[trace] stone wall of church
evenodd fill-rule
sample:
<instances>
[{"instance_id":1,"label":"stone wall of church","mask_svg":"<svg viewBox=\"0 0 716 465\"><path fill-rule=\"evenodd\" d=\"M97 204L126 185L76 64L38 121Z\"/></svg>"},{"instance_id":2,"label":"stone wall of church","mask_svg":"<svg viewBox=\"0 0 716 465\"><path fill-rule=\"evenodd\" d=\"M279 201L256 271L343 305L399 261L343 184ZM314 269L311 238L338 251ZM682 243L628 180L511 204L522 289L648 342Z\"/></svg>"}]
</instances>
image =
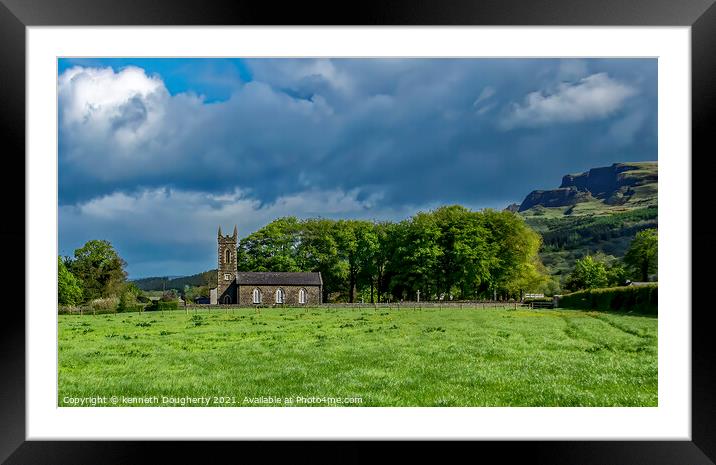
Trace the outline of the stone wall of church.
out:
<instances>
[{"instance_id":1,"label":"stone wall of church","mask_svg":"<svg viewBox=\"0 0 716 465\"><path fill-rule=\"evenodd\" d=\"M218 240L217 288L219 303L224 303L227 295L231 301L230 304L236 304L236 294L235 281L237 266L236 258L237 244L237 231L235 227L233 235L221 235L221 229L219 229Z\"/></svg>"},{"instance_id":2,"label":"stone wall of church","mask_svg":"<svg viewBox=\"0 0 716 465\"><path fill-rule=\"evenodd\" d=\"M238 289L239 304L249 306L253 305L253 289L258 288L261 292L261 305L276 305L276 292L279 288L283 289L285 294L284 305L290 306L316 305L321 303L321 286L262 286L240 285ZM299 292L301 288L306 290L307 295L305 304L299 304Z\"/></svg>"},{"instance_id":3,"label":"stone wall of church","mask_svg":"<svg viewBox=\"0 0 716 465\"><path fill-rule=\"evenodd\" d=\"M230 304L237 305L237 286L234 279L227 287L222 288L222 292L220 293L217 292L218 296L217 303L220 304Z\"/></svg>"}]
</instances>

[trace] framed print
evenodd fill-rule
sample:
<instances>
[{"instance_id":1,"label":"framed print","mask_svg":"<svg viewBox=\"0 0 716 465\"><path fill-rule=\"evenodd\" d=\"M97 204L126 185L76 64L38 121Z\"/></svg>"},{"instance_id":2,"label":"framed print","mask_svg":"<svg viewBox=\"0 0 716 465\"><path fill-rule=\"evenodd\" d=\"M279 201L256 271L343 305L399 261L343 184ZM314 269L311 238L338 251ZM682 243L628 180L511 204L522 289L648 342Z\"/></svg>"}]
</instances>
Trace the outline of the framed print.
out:
<instances>
[{"instance_id":1,"label":"framed print","mask_svg":"<svg viewBox=\"0 0 716 465\"><path fill-rule=\"evenodd\" d=\"M712 234L707 224L713 86L716 9L710 1L654 2L456 2L448 7L413 3L369 4L349 17L294 8L279 11L243 2L197 9L191 2L171 2L152 8L77 1L57 9L52 2L2 2L2 131L8 148L5 189L12 208L2 232L13 253L24 249L24 314L10 298L5 311L2 458L10 463L135 462L153 448L178 451L267 446L208 441L309 440L294 450L307 451L316 440L462 440L461 447L550 463L712 463L716 454L708 284Z\"/></svg>"}]
</instances>

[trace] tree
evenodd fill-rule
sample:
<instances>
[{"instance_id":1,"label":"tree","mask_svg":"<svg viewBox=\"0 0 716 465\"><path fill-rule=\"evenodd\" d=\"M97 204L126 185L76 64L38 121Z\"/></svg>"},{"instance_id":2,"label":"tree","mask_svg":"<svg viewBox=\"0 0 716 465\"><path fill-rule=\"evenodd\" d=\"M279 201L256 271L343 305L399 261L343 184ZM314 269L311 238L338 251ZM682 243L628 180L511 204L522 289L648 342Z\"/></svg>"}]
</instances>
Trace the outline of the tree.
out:
<instances>
[{"instance_id":1,"label":"tree","mask_svg":"<svg viewBox=\"0 0 716 465\"><path fill-rule=\"evenodd\" d=\"M634 274L642 281L649 281L649 275L657 273L658 269L658 234L657 229L647 229L637 233L625 255L624 261L631 269Z\"/></svg>"},{"instance_id":2,"label":"tree","mask_svg":"<svg viewBox=\"0 0 716 465\"><path fill-rule=\"evenodd\" d=\"M69 262L68 268L81 281L85 300L89 300L118 295L126 279L127 275L124 269L126 263L114 249L109 241L103 240L90 240L82 247L74 251L74 259Z\"/></svg>"},{"instance_id":3,"label":"tree","mask_svg":"<svg viewBox=\"0 0 716 465\"><path fill-rule=\"evenodd\" d=\"M627 273L623 265L616 260L606 268L607 274L608 286L622 286L625 284Z\"/></svg>"},{"instance_id":4,"label":"tree","mask_svg":"<svg viewBox=\"0 0 716 465\"><path fill-rule=\"evenodd\" d=\"M277 219L240 241L237 256L237 266L239 271L262 271L291 272L300 271L296 258L300 228L299 221L294 217L286 217Z\"/></svg>"},{"instance_id":5,"label":"tree","mask_svg":"<svg viewBox=\"0 0 716 465\"><path fill-rule=\"evenodd\" d=\"M349 302L354 302L360 278L368 276L365 282L370 285L372 274L371 266L377 240L373 228L373 224L367 221L349 220L341 220L336 223L334 230L340 256L344 259L348 266L348 288Z\"/></svg>"},{"instance_id":6,"label":"tree","mask_svg":"<svg viewBox=\"0 0 716 465\"><path fill-rule=\"evenodd\" d=\"M439 243L441 232L433 213L419 213L410 219L402 221L389 229L389 236L383 240L383 246L387 247L385 253L389 257L386 269L390 293L396 298L413 297L420 289L424 299L428 299L432 289L438 295L439 290L447 286L445 277L437 271L440 267L440 261L443 251Z\"/></svg>"},{"instance_id":7,"label":"tree","mask_svg":"<svg viewBox=\"0 0 716 465\"><path fill-rule=\"evenodd\" d=\"M394 247L394 243L393 238L396 227L395 223L385 222L375 224L376 242L377 240L376 250L374 256L375 284L378 302L382 302L382 296L386 288L385 279L387 268L393 255L392 251Z\"/></svg>"},{"instance_id":8,"label":"tree","mask_svg":"<svg viewBox=\"0 0 716 465\"><path fill-rule=\"evenodd\" d=\"M370 288L370 303L375 302L374 298L375 280L378 272L377 269L376 257L379 245L378 238L378 225L370 222L362 222L357 231L358 253L358 265L359 269L357 279L357 284L360 289Z\"/></svg>"},{"instance_id":9,"label":"tree","mask_svg":"<svg viewBox=\"0 0 716 465\"><path fill-rule=\"evenodd\" d=\"M58 257L58 303L61 305L69 305L71 306L79 304L82 300L83 293L78 280L67 268L62 258Z\"/></svg>"},{"instance_id":10,"label":"tree","mask_svg":"<svg viewBox=\"0 0 716 465\"><path fill-rule=\"evenodd\" d=\"M521 291L539 288L546 283L547 278L538 254L541 243L541 237L525 223L524 219L507 211L496 211L488 209L483 212L485 227L489 233L488 242L492 251L489 260L489 275L484 281L492 289L493 295L498 292L518 297Z\"/></svg>"},{"instance_id":11,"label":"tree","mask_svg":"<svg viewBox=\"0 0 716 465\"><path fill-rule=\"evenodd\" d=\"M323 301L327 303L329 294L345 288L345 281L347 274L347 268L339 255L335 231L335 221L319 218L317 219L308 219L301 222L297 252L297 264L302 271L320 272L323 280Z\"/></svg>"},{"instance_id":12,"label":"tree","mask_svg":"<svg viewBox=\"0 0 716 465\"><path fill-rule=\"evenodd\" d=\"M200 286L195 286L185 285L183 292L183 299L187 302L195 302L197 298L204 297L209 297L210 293L210 289L208 285Z\"/></svg>"},{"instance_id":13,"label":"tree","mask_svg":"<svg viewBox=\"0 0 716 465\"><path fill-rule=\"evenodd\" d=\"M588 255L580 259L575 262L575 268L568 278L566 283L567 287L574 291L578 290L605 287L608 285L608 276L606 266L602 261L595 260L592 256Z\"/></svg>"}]
</instances>

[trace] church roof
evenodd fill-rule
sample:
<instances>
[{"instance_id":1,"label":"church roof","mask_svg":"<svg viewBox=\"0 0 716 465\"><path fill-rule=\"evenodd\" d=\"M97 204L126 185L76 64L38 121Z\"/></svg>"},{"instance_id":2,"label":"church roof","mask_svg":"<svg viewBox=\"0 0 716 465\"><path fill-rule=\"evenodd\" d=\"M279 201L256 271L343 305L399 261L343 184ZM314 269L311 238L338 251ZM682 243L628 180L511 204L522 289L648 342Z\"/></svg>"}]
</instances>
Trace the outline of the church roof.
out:
<instances>
[{"instance_id":1,"label":"church roof","mask_svg":"<svg viewBox=\"0 0 716 465\"><path fill-rule=\"evenodd\" d=\"M320 272L239 272L236 279L237 285L298 285L317 286L323 284Z\"/></svg>"}]
</instances>

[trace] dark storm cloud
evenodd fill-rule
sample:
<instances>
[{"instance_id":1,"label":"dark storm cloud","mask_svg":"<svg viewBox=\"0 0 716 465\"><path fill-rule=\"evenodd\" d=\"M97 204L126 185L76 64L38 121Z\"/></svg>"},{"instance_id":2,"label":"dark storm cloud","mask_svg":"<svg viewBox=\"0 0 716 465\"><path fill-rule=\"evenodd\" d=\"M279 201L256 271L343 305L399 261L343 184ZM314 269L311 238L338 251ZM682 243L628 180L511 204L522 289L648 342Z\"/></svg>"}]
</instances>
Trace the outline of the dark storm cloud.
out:
<instances>
[{"instance_id":1,"label":"dark storm cloud","mask_svg":"<svg viewBox=\"0 0 716 465\"><path fill-rule=\"evenodd\" d=\"M255 80L240 87L228 100L209 104L193 94L170 95L159 80L143 76L140 69L128 78L124 71L101 73L96 69L83 69L60 87L60 104L72 99L74 112L61 111L60 154L60 203L75 203L120 190L171 185L178 188L223 192L237 187L252 191L262 202L311 187L382 191L388 200L421 202L442 199L446 192L453 199L473 202L486 197L519 198L526 189L505 188L505 174L521 182L534 177L537 166L553 179L560 173L553 166L587 167L597 159L603 164L613 159L615 146L630 146L629 159L655 158L655 65L649 60L584 61L534 60L390 60L248 60ZM81 74L90 74L94 91L82 88ZM102 95L102 84L112 82L104 91L114 93L114 99ZM557 141L571 139L569 146Z\"/></svg>"}]
</instances>

